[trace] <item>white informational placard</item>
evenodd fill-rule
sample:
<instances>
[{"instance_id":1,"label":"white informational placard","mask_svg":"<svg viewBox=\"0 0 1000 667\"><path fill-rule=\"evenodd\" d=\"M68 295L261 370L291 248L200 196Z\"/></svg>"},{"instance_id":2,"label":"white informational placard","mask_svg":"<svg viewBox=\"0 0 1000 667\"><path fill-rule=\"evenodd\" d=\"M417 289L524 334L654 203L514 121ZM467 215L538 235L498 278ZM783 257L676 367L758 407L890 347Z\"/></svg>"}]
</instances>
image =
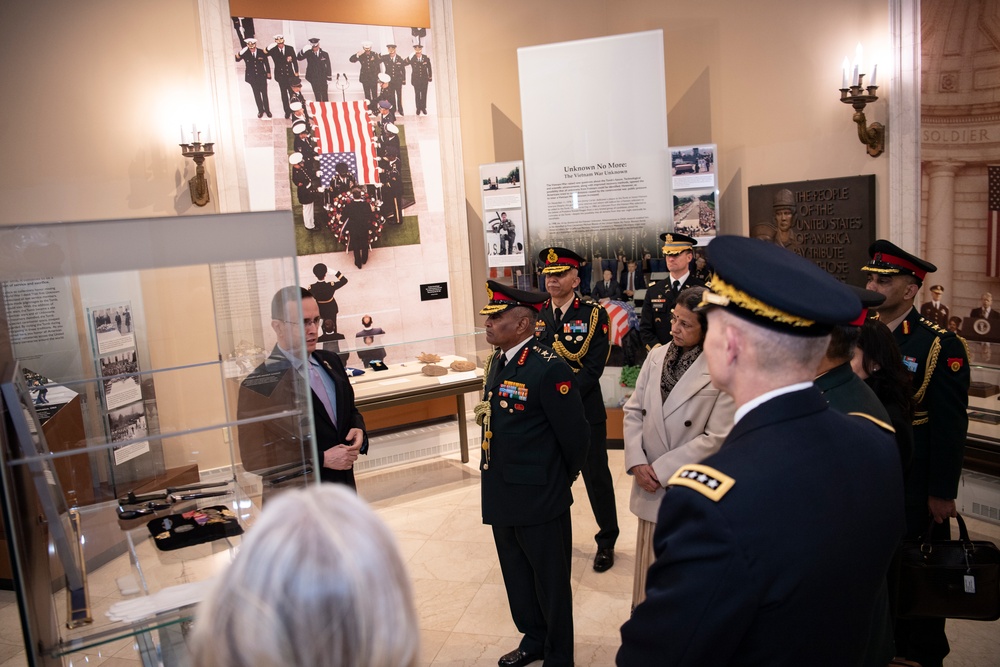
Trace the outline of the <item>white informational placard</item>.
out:
<instances>
[{"instance_id":1,"label":"white informational placard","mask_svg":"<svg viewBox=\"0 0 1000 667\"><path fill-rule=\"evenodd\" d=\"M671 172L668 152L662 30L651 31L518 49L527 205L531 218L529 229L529 252L552 244L567 247L584 256L640 258L645 254L660 256L659 234L672 230Z\"/></svg>"},{"instance_id":2,"label":"white informational placard","mask_svg":"<svg viewBox=\"0 0 1000 667\"><path fill-rule=\"evenodd\" d=\"M524 167L521 161L480 165L480 174L485 246L488 268L525 266L525 236L526 222L524 210L523 182L521 176Z\"/></svg>"},{"instance_id":3,"label":"white informational placard","mask_svg":"<svg viewBox=\"0 0 1000 667\"><path fill-rule=\"evenodd\" d=\"M694 146L670 147L672 182L674 193L674 231L689 235L696 238L700 245L705 245L718 235L718 210L717 147L714 143Z\"/></svg>"}]
</instances>

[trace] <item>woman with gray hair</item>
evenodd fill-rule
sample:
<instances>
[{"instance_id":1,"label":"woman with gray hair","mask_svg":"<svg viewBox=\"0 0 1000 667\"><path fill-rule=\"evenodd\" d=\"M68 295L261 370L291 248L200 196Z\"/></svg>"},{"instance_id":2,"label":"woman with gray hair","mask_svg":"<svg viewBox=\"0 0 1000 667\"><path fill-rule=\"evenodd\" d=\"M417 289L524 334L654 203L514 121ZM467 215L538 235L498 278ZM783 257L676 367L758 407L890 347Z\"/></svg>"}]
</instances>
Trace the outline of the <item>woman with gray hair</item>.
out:
<instances>
[{"instance_id":1,"label":"woman with gray hair","mask_svg":"<svg viewBox=\"0 0 1000 667\"><path fill-rule=\"evenodd\" d=\"M718 450L733 424L734 405L731 398L711 385L706 359L702 353L707 327L706 315L695 311L706 288L698 286L681 290L671 314L671 341L650 351L637 379L635 391L624 406L624 428L625 468L634 479L629 509L639 518L633 596L633 610L645 597L646 572L653 561L653 534L665 483L680 466L700 461Z\"/></svg>"},{"instance_id":2,"label":"woman with gray hair","mask_svg":"<svg viewBox=\"0 0 1000 667\"><path fill-rule=\"evenodd\" d=\"M192 647L194 667L412 667L418 663L419 633L410 584L392 534L366 503L341 485L327 484L284 493L269 503L233 561L198 609Z\"/></svg>"}]
</instances>

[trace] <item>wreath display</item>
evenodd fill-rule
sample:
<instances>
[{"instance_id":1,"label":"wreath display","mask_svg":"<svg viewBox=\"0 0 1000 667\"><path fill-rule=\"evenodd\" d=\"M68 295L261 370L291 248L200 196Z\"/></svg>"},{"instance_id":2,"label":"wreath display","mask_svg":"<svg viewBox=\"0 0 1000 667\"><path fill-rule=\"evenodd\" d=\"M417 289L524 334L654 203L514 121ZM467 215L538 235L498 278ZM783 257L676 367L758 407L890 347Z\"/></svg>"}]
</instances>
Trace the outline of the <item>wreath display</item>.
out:
<instances>
[{"instance_id":1,"label":"wreath display","mask_svg":"<svg viewBox=\"0 0 1000 667\"><path fill-rule=\"evenodd\" d=\"M328 225L339 241L346 247L350 247L350 232L345 229L346 225L340 216L347 204L353 200L350 191L339 194L333 200L326 208L331 214ZM379 213L382 202L372 197L366 191L362 195L362 200L374 209L371 227L368 232L368 241L369 245L376 243L379 239L385 223L385 218Z\"/></svg>"}]
</instances>

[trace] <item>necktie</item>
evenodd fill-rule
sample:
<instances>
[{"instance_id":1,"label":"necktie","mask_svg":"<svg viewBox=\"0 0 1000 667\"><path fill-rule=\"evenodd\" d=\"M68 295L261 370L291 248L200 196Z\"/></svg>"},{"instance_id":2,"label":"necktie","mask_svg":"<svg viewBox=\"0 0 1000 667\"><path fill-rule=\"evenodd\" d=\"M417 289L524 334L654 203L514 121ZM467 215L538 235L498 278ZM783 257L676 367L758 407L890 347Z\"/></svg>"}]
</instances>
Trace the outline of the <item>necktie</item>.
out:
<instances>
[{"instance_id":1,"label":"necktie","mask_svg":"<svg viewBox=\"0 0 1000 667\"><path fill-rule=\"evenodd\" d=\"M629 273L628 282L628 290L630 291L634 291L634 273Z\"/></svg>"},{"instance_id":2,"label":"necktie","mask_svg":"<svg viewBox=\"0 0 1000 667\"><path fill-rule=\"evenodd\" d=\"M605 285L606 290L609 289L610 285L608 281L607 282L606 280Z\"/></svg>"},{"instance_id":3,"label":"necktie","mask_svg":"<svg viewBox=\"0 0 1000 667\"><path fill-rule=\"evenodd\" d=\"M672 286L674 292L679 292L680 288L680 283L678 280L674 280Z\"/></svg>"},{"instance_id":4,"label":"necktie","mask_svg":"<svg viewBox=\"0 0 1000 667\"><path fill-rule=\"evenodd\" d=\"M556 307L554 311L554 316L555 320L558 324L562 319L563 313L561 309L561 308Z\"/></svg>"},{"instance_id":5,"label":"necktie","mask_svg":"<svg viewBox=\"0 0 1000 667\"><path fill-rule=\"evenodd\" d=\"M336 419L327 390L318 370L314 364L309 363L309 369L310 387L316 394L325 408L329 417L336 427Z\"/></svg>"}]
</instances>

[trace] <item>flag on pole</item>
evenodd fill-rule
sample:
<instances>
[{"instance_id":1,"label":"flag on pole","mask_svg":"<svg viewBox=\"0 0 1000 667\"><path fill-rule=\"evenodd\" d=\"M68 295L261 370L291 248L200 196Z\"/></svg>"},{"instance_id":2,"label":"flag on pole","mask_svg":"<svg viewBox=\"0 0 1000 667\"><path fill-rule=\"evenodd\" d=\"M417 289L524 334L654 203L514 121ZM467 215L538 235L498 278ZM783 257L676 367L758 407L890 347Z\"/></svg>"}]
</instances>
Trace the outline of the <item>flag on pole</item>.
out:
<instances>
[{"instance_id":1,"label":"flag on pole","mask_svg":"<svg viewBox=\"0 0 1000 667\"><path fill-rule=\"evenodd\" d=\"M1000 277L1000 166L988 166L988 182L987 261L986 274L991 277Z\"/></svg>"},{"instance_id":2,"label":"flag on pole","mask_svg":"<svg viewBox=\"0 0 1000 667\"><path fill-rule=\"evenodd\" d=\"M353 153L356 157L358 183L366 185L379 183L377 164L377 154L373 128L368 113L366 104L363 100L348 102L307 102L308 111L313 123L317 153L321 154L338 153Z\"/></svg>"}]
</instances>

